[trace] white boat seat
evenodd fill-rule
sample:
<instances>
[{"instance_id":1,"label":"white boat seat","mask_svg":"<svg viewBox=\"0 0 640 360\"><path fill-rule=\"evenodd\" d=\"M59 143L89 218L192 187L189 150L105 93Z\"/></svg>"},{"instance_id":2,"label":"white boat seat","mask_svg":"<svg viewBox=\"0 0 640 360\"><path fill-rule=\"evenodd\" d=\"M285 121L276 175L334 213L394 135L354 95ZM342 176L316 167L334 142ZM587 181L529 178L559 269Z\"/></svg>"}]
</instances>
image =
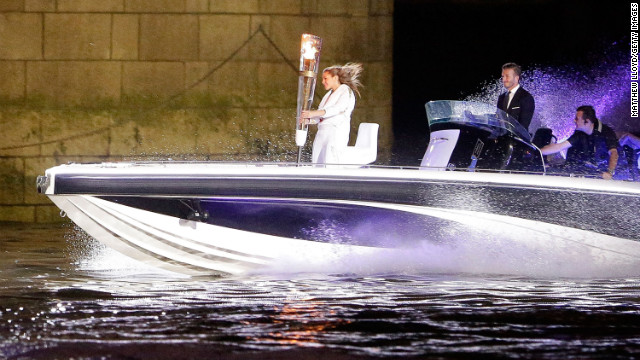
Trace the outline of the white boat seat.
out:
<instances>
[{"instance_id":1,"label":"white boat seat","mask_svg":"<svg viewBox=\"0 0 640 360\"><path fill-rule=\"evenodd\" d=\"M373 163L377 157L377 143L379 124L373 123L360 123L358 130L355 146L347 146L340 156L340 164L354 164L363 165Z\"/></svg>"}]
</instances>

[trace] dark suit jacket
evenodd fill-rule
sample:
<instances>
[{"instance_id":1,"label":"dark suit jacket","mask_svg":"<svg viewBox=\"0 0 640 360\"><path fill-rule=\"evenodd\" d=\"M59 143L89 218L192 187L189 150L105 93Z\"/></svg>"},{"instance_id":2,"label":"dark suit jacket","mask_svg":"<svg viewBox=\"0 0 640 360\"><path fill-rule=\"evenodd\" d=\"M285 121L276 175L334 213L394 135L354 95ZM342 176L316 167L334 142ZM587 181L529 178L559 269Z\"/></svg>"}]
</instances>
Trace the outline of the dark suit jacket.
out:
<instances>
[{"instance_id":1,"label":"dark suit jacket","mask_svg":"<svg viewBox=\"0 0 640 360\"><path fill-rule=\"evenodd\" d=\"M497 107L516 119L528 131L535 108L535 103L532 95L521 86L520 86L514 95L508 109L504 109L503 103L506 92L502 93L498 98Z\"/></svg>"}]
</instances>

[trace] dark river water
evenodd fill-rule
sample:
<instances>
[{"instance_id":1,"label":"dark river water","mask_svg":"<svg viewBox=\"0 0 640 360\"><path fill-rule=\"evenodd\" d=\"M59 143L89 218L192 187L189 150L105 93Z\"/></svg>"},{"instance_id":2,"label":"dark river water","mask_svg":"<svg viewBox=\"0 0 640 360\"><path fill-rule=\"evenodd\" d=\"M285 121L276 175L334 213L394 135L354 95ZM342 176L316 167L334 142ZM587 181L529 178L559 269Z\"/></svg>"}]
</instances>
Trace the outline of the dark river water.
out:
<instances>
[{"instance_id":1,"label":"dark river water","mask_svg":"<svg viewBox=\"0 0 640 360\"><path fill-rule=\"evenodd\" d=\"M69 224L53 225L32 225L0 224L0 359L197 359L212 358L235 359L349 359L372 358L469 359L497 358L540 359L630 359L640 355L640 278L609 278L605 276L579 279L555 277L536 278L474 274L437 274L414 271L399 273L334 273L329 269L323 273L274 274L227 278L190 278L153 269L126 259L96 243Z\"/></svg>"}]
</instances>

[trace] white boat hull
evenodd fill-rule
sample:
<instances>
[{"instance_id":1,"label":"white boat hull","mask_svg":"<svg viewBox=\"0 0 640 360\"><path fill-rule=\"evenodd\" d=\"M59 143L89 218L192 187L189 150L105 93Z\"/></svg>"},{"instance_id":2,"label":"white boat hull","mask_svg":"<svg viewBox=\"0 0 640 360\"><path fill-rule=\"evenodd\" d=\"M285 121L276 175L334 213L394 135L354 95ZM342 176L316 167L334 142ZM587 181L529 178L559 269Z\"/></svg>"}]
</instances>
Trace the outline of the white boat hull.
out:
<instances>
[{"instance_id":1,"label":"white boat hull","mask_svg":"<svg viewBox=\"0 0 640 360\"><path fill-rule=\"evenodd\" d=\"M176 272L192 275L216 275L241 274L267 268L285 260L311 266L315 263L328 264L332 261L340 261L343 257L370 255L380 252L379 248L325 243L285 238L243 231L159 214L122 205L91 196L81 195L72 196L55 196L51 199L72 220L90 235L109 247L127 256L149 265Z\"/></svg>"},{"instance_id":2,"label":"white boat hull","mask_svg":"<svg viewBox=\"0 0 640 360\"><path fill-rule=\"evenodd\" d=\"M572 274L571 268L583 269L586 261L591 269L606 268L629 272L640 264L640 241L545 222L483 212L458 209L365 201L314 199L314 205L323 204L328 207L345 206L374 209L417 216L434 225L428 231L411 235L414 239L399 241L396 247L389 243L382 246L366 246L350 244L338 238L325 242L278 236L248 231L170 216L125 205L92 195L59 195L49 196L75 223L99 241L127 256L153 266L176 272L192 275L234 275L266 271L286 265L288 271L337 271L354 259L365 259L370 262L397 260L396 268L401 268L403 263L420 261L425 268L437 271L453 271L509 273L518 272L517 267L499 265L500 261L525 261L521 265L522 275L534 273L538 267L562 254L564 274ZM478 251L497 252L496 265L491 267L472 261ZM507 251L503 259L499 259L505 249L518 249L517 259L512 259L514 253ZM349 272L358 270L346 267ZM420 252L421 259L414 257ZM574 275L581 275L579 269Z\"/></svg>"}]
</instances>

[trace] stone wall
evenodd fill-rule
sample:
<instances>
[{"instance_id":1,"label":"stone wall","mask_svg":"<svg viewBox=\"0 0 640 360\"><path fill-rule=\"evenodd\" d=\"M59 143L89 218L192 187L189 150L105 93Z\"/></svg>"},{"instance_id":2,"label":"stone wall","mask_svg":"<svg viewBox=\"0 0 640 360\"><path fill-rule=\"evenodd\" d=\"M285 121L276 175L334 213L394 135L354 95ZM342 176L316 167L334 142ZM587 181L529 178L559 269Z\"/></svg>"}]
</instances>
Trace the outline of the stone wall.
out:
<instances>
[{"instance_id":1,"label":"stone wall","mask_svg":"<svg viewBox=\"0 0 640 360\"><path fill-rule=\"evenodd\" d=\"M300 35L306 32L321 36L324 40L320 67L356 60L364 64L362 97L358 101L353 116L352 144L359 122L375 122L381 125L379 144L381 161L388 159L392 140L391 118L392 34L393 0L1 0L0 5L0 162L0 221L57 222L59 212L46 198L35 191L35 178L51 166L72 161L107 161L161 159L294 161L297 152L293 140ZM325 93L318 85L317 98ZM310 150L307 145L304 153L308 159Z\"/></svg>"}]
</instances>

